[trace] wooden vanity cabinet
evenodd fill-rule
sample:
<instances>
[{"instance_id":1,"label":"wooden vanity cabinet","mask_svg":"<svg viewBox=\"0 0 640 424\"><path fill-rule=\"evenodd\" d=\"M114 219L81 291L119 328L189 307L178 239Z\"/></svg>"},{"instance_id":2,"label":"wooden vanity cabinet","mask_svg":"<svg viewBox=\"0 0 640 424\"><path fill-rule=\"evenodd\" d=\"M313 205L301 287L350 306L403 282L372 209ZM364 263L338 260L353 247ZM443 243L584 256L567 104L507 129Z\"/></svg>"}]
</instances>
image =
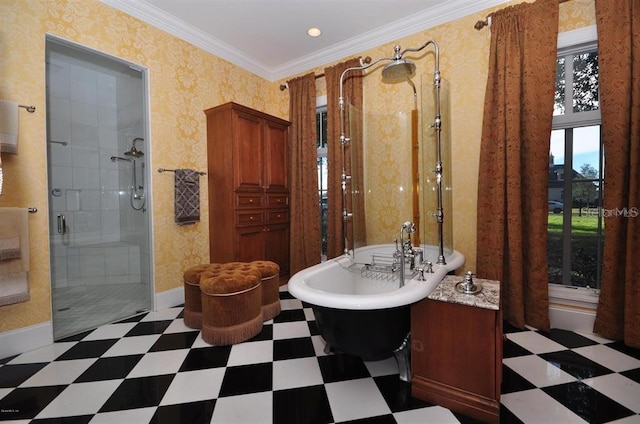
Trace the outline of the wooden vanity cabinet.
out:
<instances>
[{"instance_id":1,"label":"wooden vanity cabinet","mask_svg":"<svg viewBox=\"0 0 640 424\"><path fill-rule=\"evenodd\" d=\"M499 309L492 309L456 303L451 300L457 296L462 297L474 295L452 294L453 286L460 279L449 275L441 284L449 284L449 293L438 300L427 298L412 306L411 314L412 330L412 349L411 353L412 373L412 396L417 398L490 423L499 423L501 378L502 372L502 315ZM437 299L440 288L436 288L430 296ZM499 298L499 286L496 282L497 291L496 298Z\"/></svg>"},{"instance_id":2,"label":"wooden vanity cabinet","mask_svg":"<svg viewBox=\"0 0 640 424\"><path fill-rule=\"evenodd\" d=\"M209 213L210 261L215 262L270 260L279 264L282 277L289 274L289 159L288 132L289 122L232 102L206 110L209 199Z\"/></svg>"}]
</instances>

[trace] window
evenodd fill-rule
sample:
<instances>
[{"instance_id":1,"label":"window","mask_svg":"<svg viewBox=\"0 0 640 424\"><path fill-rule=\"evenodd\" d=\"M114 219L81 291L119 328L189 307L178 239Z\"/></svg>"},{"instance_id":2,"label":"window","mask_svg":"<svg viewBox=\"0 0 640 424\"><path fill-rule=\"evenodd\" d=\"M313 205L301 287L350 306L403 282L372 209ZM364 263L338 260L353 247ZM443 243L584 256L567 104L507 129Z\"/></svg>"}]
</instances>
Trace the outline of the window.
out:
<instances>
[{"instance_id":1,"label":"window","mask_svg":"<svg viewBox=\"0 0 640 424\"><path fill-rule=\"evenodd\" d=\"M547 252L548 256L550 293L555 285L576 288L599 289L602 264L602 251L604 235L603 186L604 155L601 133L598 82L598 60L597 45L593 42L560 49L558 53L553 127L550 146L548 183L549 207Z\"/></svg>"},{"instance_id":2,"label":"window","mask_svg":"<svg viewBox=\"0 0 640 424\"><path fill-rule=\"evenodd\" d=\"M327 215L328 171L327 146L327 117L326 96L323 103L323 98L319 98L317 102L318 104L316 116L316 125L317 139L316 143L317 149L318 187L319 204L321 241L322 245L321 249L322 261L326 260L327 248Z\"/></svg>"}]
</instances>

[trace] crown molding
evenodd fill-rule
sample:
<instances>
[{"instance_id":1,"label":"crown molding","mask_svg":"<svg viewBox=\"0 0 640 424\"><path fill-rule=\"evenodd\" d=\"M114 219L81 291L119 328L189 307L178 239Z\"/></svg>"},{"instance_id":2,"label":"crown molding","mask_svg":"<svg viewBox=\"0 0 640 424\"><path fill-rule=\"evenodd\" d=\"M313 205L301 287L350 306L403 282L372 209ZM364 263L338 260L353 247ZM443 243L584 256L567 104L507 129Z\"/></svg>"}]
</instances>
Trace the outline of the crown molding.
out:
<instances>
[{"instance_id":1,"label":"crown molding","mask_svg":"<svg viewBox=\"0 0 640 424\"><path fill-rule=\"evenodd\" d=\"M208 52L272 82L296 75L317 67L393 41L507 2L510 0L453 0L386 25L312 54L276 67L269 67L259 61L253 59L227 44L184 22L145 2L138 0L99 0L103 3L137 18Z\"/></svg>"}]
</instances>

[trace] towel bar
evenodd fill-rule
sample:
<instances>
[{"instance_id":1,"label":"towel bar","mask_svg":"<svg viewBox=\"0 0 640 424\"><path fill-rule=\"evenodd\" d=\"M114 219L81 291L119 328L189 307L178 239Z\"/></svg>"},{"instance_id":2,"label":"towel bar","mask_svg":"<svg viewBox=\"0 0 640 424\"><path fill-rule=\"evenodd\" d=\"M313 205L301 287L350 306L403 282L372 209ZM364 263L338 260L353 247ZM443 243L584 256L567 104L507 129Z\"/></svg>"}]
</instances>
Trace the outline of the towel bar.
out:
<instances>
[{"instance_id":1,"label":"towel bar","mask_svg":"<svg viewBox=\"0 0 640 424\"><path fill-rule=\"evenodd\" d=\"M36 213L38 211L37 208L33 207L29 207L28 209L27 207L28 212L34 214L32 213Z\"/></svg>"},{"instance_id":2,"label":"towel bar","mask_svg":"<svg viewBox=\"0 0 640 424\"><path fill-rule=\"evenodd\" d=\"M157 169L158 173L167 172L174 172L177 170L173 169L161 168L163 167ZM195 171L200 175L206 175L206 172L200 171Z\"/></svg>"},{"instance_id":3,"label":"towel bar","mask_svg":"<svg viewBox=\"0 0 640 424\"><path fill-rule=\"evenodd\" d=\"M36 107L32 105L31 106L27 105L25 105L19 104L21 105L17 105L21 108L25 108L29 113L34 113L36 109Z\"/></svg>"}]
</instances>

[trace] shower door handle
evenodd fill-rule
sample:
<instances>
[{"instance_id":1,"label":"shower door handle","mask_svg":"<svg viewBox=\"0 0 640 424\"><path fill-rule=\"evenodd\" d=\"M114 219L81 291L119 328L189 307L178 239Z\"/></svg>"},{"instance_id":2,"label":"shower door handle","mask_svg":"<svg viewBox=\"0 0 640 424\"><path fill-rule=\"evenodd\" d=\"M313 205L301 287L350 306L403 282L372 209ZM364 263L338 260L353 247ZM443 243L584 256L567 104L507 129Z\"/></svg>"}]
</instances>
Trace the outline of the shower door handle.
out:
<instances>
[{"instance_id":1,"label":"shower door handle","mask_svg":"<svg viewBox=\"0 0 640 424\"><path fill-rule=\"evenodd\" d=\"M58 234L63 235L67 233L66 219L64 214L58 214L57 216L57 220Z\"/></svg>"}]
</instances>

